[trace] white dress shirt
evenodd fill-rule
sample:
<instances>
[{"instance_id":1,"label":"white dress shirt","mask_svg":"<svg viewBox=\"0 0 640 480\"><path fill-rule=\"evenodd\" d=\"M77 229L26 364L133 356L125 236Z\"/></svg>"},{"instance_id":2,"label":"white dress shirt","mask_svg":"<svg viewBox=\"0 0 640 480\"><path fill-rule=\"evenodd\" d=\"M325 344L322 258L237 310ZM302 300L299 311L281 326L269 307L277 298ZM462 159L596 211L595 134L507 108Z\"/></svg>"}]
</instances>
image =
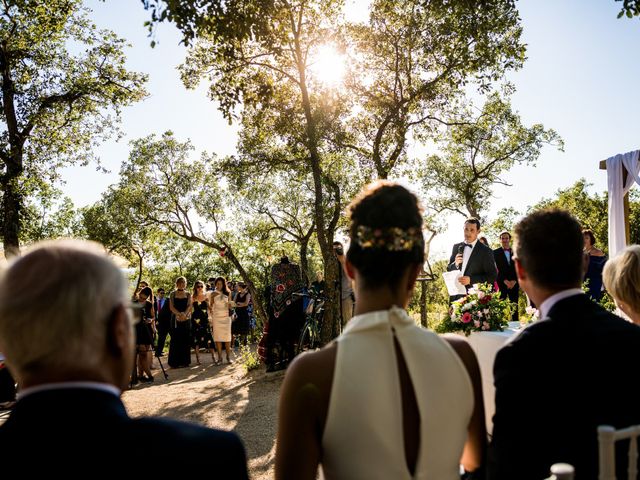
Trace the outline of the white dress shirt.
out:
<instances>
[{"instance_id":1,"label":"white dress shirt","mask_svg":"<svg viewBox=\"0 0 640 480\"><path fill-rule=\"evenodd\" d=\"M463 273L461 274L465 275L467 264L472 252L476 245L478 241L477 237L476 240L470 243L471 247L471 248L464 246L462 267L461 269ZM467 242L462 242L465 243Z\"/></svg>"},{"instance_id":2,"label":"white dress shirt","mask_svg":"<svg viewBox=\"0 0 640 480\"><path fill-rule=\"evenodd\" d=\"M539 309L539 318L542 319L546 317L548 313L557 302L566 298L581 294L584 294L583 290L576 288L571 289L563 290L552 295L542 302Z\"/></svg>"}]
</instances>

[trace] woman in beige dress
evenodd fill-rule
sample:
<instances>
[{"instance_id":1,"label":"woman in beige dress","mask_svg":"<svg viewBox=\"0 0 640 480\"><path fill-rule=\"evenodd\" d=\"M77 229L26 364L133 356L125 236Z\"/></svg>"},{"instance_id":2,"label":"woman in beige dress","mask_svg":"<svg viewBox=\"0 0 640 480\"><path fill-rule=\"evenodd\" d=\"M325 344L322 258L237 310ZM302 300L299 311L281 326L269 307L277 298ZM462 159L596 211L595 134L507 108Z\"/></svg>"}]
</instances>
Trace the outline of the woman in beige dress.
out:
<instances>
[{"instance_id":1,"label":"woman in beige dress","mask_svg":"<svg viewBox=\"0 0 640 480\"><path fill-rule=\"evenodd\" d=\"M209 309L213 332L213 337L216 347L218 357L215 363L218 365L222 362L222 343L225 346L227 363L233 363L230 357L231 329L231 318L228 310L232 308L236 305L230 299L230 292L226 280L222 277L218 277L215 281L215 289L210 293L209 297L210 309Z\"/></svg>"},{"instance_id":2,"label":"woman in beige dress","mask_svg":"<svg viewBox=\"0 0 640 480\"><path fill-rule=\"evenodd\" d=\"M434 333L418 326L405 310L424 262L424 240L422 234L422 215L416 197L403 187L390 182L381 181L367 188L351 205L350 244L346 259L346 273L354 280L356 304L354 316L338 339L319 351L300 355L289 367L281 390L276 451L276 479L315 479L320 464L324 478L349 480L381 478L399 480L411 479L460 480L460 464L469 472L481 468L486 440L479 368L473 352L464 339L445 340Z\"/></svg>"}]
</instances>

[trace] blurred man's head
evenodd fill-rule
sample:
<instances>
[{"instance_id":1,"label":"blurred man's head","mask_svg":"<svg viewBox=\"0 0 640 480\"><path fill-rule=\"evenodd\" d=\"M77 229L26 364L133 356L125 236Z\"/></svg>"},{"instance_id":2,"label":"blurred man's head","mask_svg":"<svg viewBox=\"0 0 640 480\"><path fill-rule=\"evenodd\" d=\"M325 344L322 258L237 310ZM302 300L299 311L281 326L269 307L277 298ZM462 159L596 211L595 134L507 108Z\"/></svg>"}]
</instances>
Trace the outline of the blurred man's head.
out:
<instances>
[{"instance_id":1,"label":"blurred man's head","mask_svg":"<svg viewBox=\"0 0 640 480\"><path fill-rule=\"evenodd\" d=\"M473 243L477 238L480 231L481 226L479 220L475 218L470 218L465 221L464 226L464 238L466 243Z\"/></svg>"},{"instance_id":2,"label":"blurred man's head","mask_svg":"<svg viewBox=\"0 0 640 480\"><path fill-rule=\"evenodd\" d=\"M562 210L554 209L538 211L526 216L515 228L514 255L516 259L516 266L520 283L524 290L530 293L527 289L529 285L548 291L558 291L571 288L579 288L582 282L583 274L583 238L579 223L571 214Z\"/></svg>"},{"instance_id":3,"label":"blurred man's head","mask_svg":"<svg viewBox=\"0 0 640 480\"><path fill-rule=\"evenodd\" d=\"M0 276L0 350L7 356L7 363L23 387L46 383L66 381L96 381L110 383L122 388L126 385L133 359L133 329L128 310L129 304L126 281L123 274L107 256L98 244L66 240L39 244L24 256L15 260Z\"/></svg>"}]
</instances>

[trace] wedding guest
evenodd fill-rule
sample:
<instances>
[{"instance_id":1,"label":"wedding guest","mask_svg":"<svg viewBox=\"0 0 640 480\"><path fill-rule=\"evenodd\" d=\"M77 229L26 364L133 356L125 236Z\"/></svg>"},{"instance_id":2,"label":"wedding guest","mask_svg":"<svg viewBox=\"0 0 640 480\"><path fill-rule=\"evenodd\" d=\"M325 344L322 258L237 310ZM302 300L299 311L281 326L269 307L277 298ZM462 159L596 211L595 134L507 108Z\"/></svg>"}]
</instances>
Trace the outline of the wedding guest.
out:
<instances>
[{"instance_id":1,"label":"wedding guest","mask_svg":"<svg viewBox=\"0 0 640 480\"><path fill-rule=\"evenodd\" d=\"M224 344L226 355L227 364L233 363L230 357L231 329L231 317L228 310L236 305L230 299L231 295L226 281L224 277L218 277L214 283L215 289L210 295L209 300L209 304L213 326L213 336L218 356L214 364L219 365L222 361L222 345Z\"/></svg>"},{"instance_id":2,"label":"wedding guest","mask_svg":"<svg viewBox=\"0 0 640 480\"><path fill-rule=\"evenodd\" d=\"M141 289L138 294L136 301L137 309L136 316L138 317L135 325L136 341L138 380L144 382L152 382L154 379L151 371L152 353L151 355L154 332L154 320L155 314L153 305L149 299L152 295L152 289L148 286Z\"/></svg>"},{"instance_id":3,"label":"wedding guest","mask_svg":"<svg viewBox=\"0 0 640 480\"><path fill-rule=\"evenodd\" d=\"M633 245L628 247L606 263L603 273L604 284L606 289L614 299L616 304L629 318L635 324L640 325L640 245Z\"/></svg>"},{"instance_id":4,"label":"wedding guest","mask_svg":"<svg viewBox=\"0 0 640 480\"><path fill-rule=\"evenodd\" d=\"M232 333L238 342L239 345L247 345L247 335L249 334L250 330L249 304L251 303L251 295L245 283L243 282L238 282L237 285L239 289L238 293L235 298L235 308L236 318L232 325Z\"/></svg>"},{"instance_id":5,"label":"wedding guest","mask_svg":"<svg viewBox=\"0 0 640 480\"><path fill-rule=\"evenodd\" d=\"M596 302L602 298L602 287L603 281L602 277L603 271L607 258L603 251L595 247L596 239L592 230L586 229L582 231L584 242L584 252L588 257L588 262L586 271L583 279L588 282L588 295Z\"/></svg>"},{"instance_id":6,"label":"wedding guest","mask_svg":"<svg viewBox=\"0 0 640 480\"><path fill-rule=\"evenodd\" d=\"M170 300L165 297L165 290L162 288L158 288L157 293L155 307L157 323L157 342L155 354L156 357L160 357L164 355L163 353L166 341L166 337L170 330L171 320Z\"/></svg>"},{"instance_id":7,"label":"wedding guest","mask_svg":"<svg viewBox=\"0 0 640 480\"><path fill-rule=\"evenodd\" d=\"M193 291L193 312L191 316L191 332L192 344L195 351L197 365L200 365L199 350L203 348L210 352L214 363L215 363L215 357L213 352L214 348L214 344L209 321L209 306L208 297L204 290L205 284L201 281L195 281Z\"/></svg>"},{"instance_id":8,"label":"wedding guest","mask_svg":"<svg viewBox=\"0 0 640 480\"><path fill-rule=\"evenodd\" d=\"M514 256L519 285L539 307L541 320L532 324L498 352L494 363L495 411L489 457L488 477L492 480L537 480L547 477L552 464L560 462L573 464L578 479L596 479L598 475L598 453L597 426L605 424L618 428L640 424L640 383L635 381L640 363L640 328L608 312L586 296L581 289L583 273L583 237L578 221L567 212L559 210L543 210L528 215L515 228ZM620 444L617 459L617 479L626 478L626 453Z\"/></svg>"},{"instance_id":9,"label":"wedding guest","mask_svg":"<svg viewBox=\"0 0 640 480\"><path fill-rule=\"evenodd\" d=\"M339 265L340 293L341 321L342 329L352 317L355 303L355 297L352 282L345 270L345 263L344 248L341 242L337 241L333 242L334 253Z\"/></svg>"},{"instance_id":10,"label":"wedding guest","mask_svg":"<svg viewBox=\"0 0 640 480\"><path fill-rule=\"evenodd\" d=\"M454 245L447 269L449 271L460 270L462 275L458 280L460 284L464 285L468 291L475 283L483 283L494 284L497 277L497 270L492 250L481 242L479 242L478 238L481 228L480 220L473 218L468 218L464 224L464 241ZM452 296L450 300L456 300L460 296Z\"/></svg>"},{"instance_id":11,"label":"wedding guest","mask_svg":"<svg viewBox=\"0 0 640 480\"><path fill-rule=\"evenodd\" d=\"M337 340L317 352L301 354L289 367L281 390L276 448L275 479L316 479L319 463L326 479L369 479L432 478L440 480L460 479L460 463L468 470L478 469L482 461L485 438L483 405L478 366L473 352L464 339L458 338L450 344L432 332L418 327L405 310L424 261L424 240L422 234L422 215L416 197L400 185L386 181L380 181L366 188L350 207L350 246L345 263L347 276L354 280L357 300L355 314Z\"/></svg>"},{"instance_id":12,"label":"wedding guest","mask_svg":"<svg viewBox=\"0 0 640 480\"><path fill-rule=\"evenodd\" d=\"M189 321L192 310L192 297L190 293L186 291L186 277L179 277L175 283L175 289L170 295L170 310L172 313L170 334L171 338L169 351L168 364L173 368L181 368L190 366L191 360L190 321Z\"/></svg>"},{"instance_id":13,"label":"wedding guest","mask_svg":"<svg viewBox=\"0 0 640 480\"><path fill-rule=\"evenodd\" d=\"M489 243L486 237L485 236L481 236L477 238L479 239L478 240L485 245L485 246L490 247Z\"/></svg>"},{"instance_id":14,"label":"wedding guest","mask_svg":"<svg viewBox=\"0 0 640 480\"><path fill-rule=\"evenodd\" d=\"M514 312L512 317L512 321L518 321L518 311L519 289L513 256L513 252L511 248L511 234L506 230L501 232L499 237L501 246L493 251L494 258L497 268L497 285L500 292L500 298L509 300L514 306Z\"/></svg>"},{"instance_id":15,"label":"wedding guest","mask_svg":"<svg viewBox=\"0 0 640 480\"><path fill-rule=\"evenodd\" d=\"M148 452L150 439L161 439L162 447L179 459L194 455L215 462L217 472L225 478L248 478L244 450L237 435L167 418L130 418L119 397L128 380L134 356L133 316L126 281L122 273L97 244L66 240L40 244L25 255L14 260L0 278L0 349L7 355L7 363L19 382L20 394L12 413L0 429L0 451L3 459L19 459L39 445L36 461L12 465L25 476L47 476L69 478L87 477L87 465L99 466L100 475L116 478L124 472L134 477L166 475L166 462L156 462ZM180 468L182 474L196 476L202 472L201 462L183 462Z\"/></svg>"}]
</instances>

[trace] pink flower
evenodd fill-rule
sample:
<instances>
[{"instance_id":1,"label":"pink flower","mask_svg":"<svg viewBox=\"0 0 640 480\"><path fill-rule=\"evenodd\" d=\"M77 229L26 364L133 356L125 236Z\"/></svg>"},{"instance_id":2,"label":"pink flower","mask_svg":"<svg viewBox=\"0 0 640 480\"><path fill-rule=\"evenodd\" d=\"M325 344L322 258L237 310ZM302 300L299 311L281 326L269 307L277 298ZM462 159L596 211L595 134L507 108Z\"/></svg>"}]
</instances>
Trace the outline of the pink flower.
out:
<instances>
[{"instance_id":1,"label":"pink flower","mask_svg":"<svg viewBox=\"0 0 640 480\"><path fill-rule=\"evenodd\" d=\"M484 330L488 330L490 327L488 323L486 322L482 322L482 329Z\"/></svg>"},{"instance_id":2,"label":"pink flower","mask_svg":"<svg viewBox=\"0 0 640 480\"><path fill-rule=\"evenodd\" d=\"M481 327L480 326L480 322L479 320L475 320L474 322L474 326L477 328Z\"/></svg>"},{"instance_id":3,"label":"pink flower","mask_svg":"<svg viewBox=\"0 0 640 480\"><path fill-rule=\"evenodd\" d=\"M278 284L276 287L276 292L281 293L285 291L285 286L282 284Z\"/></svg>"},{"instance_id":4,"label":"pink flower","mask_svg":"<svg viewBox=\"0 0 640 480\"><path fill-rule=\"evenodd\" d=\"M462 316L461 319L462 323L468 323L472 320L472 316L469 312L465 312Z\"/></svg>"}]
</instances>

